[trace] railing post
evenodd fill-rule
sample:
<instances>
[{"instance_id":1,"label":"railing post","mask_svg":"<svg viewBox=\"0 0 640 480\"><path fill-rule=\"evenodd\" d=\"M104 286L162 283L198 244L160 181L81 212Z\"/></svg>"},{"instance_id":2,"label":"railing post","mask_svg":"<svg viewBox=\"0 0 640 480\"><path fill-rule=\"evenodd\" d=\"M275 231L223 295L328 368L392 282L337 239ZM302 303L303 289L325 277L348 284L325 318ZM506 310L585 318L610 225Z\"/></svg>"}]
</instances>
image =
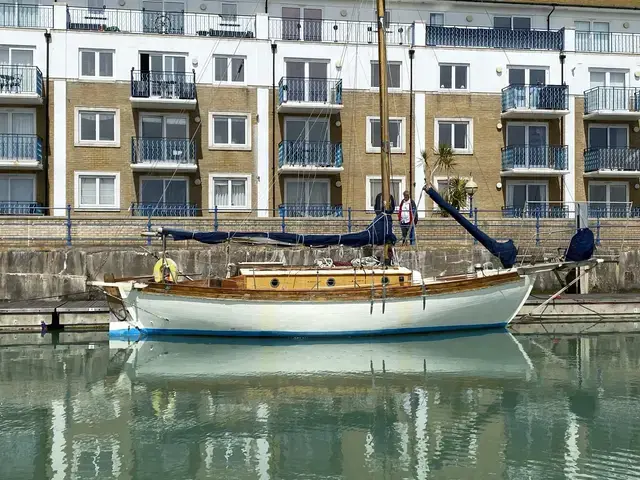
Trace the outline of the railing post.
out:
<instances>
[{"instance_id":1,"label":"railing post","mask_svg":"<svg viewBox=\"0 0 640 480\"><path fill-rule=\"evenodd\" d=\"M282 222L281 220L281 227L282 233L285 233L286 229L285 218L285 208L281 208L280 210Z\"/></svg>"},{"instance_id":2,"label":"railing post","mask_svg":"<svg viewBox=\"0 0 640 480\"><path fill-rule=\"evenodd\" d=\"M151 212L148 217L147 226L147 232L151 232L152 227L151 216ZM147 236L147 237L146 241L147 245L151 245L151 236Z\"/></svg>"},{"instance_id":3,"label":"railing post","mask_svg":"<svg viewBox=\"0 0 640 480\"><path fill-rule=\"evenodd\" d=\"M599 246L600 244L600 230L601 226L600 221L600 216L598 211L597 215L596 224L596 245Z\"/></svg>"},{"instance_id":4,"label":"railing post","mask_svg":"<svg viewBox=\"0 0 640 480\"><path fill-rule=\"evenodd\" d=\"M71 234L72 234L71 212L71 205L67 205L66 210L66 245L71 247L72 243L72 238Z\"/></svg>"},{"instance_id":5,"label":"railing post","mask_svg":"<svg viewBox=\"0 0 640 480\"><path fill-rule=\"evenodd\" d=\"M474 220L474 225L477 229L478 225L478 208L476 207L475 206L473 214ZM477 238L476 240L474 236L474 245L476 245L478 243Z\"/></svg>"},{"instance_id":6,"label":"railing post","mask_svg":"<svg viewBox=\"0 0 640 480\"><path fill-rule=\"evenodd\" d=\"M539 245L540 243L540 219L539 212L540 211L536 210L536 245Z\"/></svg>"},{"instance_id":7,"label":"railing post","mask_svg":"<svg viewBox=\"0 0 640 480\"><path fill-rule=\"evenodd\" d=\"M352 227L352 211L351 207L348 207L348 233L351 233Z\"/></svg>"},{"instance_id":8,"label":"railing post","mask_svg":"<svg viewBox=\"0 0 640 480\"><path fill-rule=\"evenodd\" d=\"M218 218L218 207L217 204L214 208L214 231L217 232L219 227Z\"/></svg>"}]
</instances>

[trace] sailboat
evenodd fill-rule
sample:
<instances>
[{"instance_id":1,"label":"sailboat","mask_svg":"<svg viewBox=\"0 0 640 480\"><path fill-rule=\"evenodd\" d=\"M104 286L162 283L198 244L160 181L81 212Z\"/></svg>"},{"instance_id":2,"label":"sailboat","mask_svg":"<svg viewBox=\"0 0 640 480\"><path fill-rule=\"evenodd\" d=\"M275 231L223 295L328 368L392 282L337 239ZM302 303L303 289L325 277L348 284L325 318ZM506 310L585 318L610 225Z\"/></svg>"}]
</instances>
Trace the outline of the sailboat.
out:
<instances>
[{"instance_id":1,"label":"sailboat","mask_svg":"<svg viewBox=\"0 0 640 480\"><path fill-rule=\"evenodd\" d=\"M194 232L162 227L152 233L162 239L161 274L149 279L115 279L105 274L105 281L89 283L104 290L116 321L110 323L110 336L150 334L240 336L347 336L401 334L420 332L505 327L515 316L531 292L536 274L543 271L575 268L589 264L594 248L594 234L587 228L579 230L574 237L562 262L516 267L517 248L512 241L498 242L482 232L442 198L431 185L425 185L425 193L501 261L498 269L480 269L470 274L424 279L420 272L392 264L391 249L396 240L391 224L395 203L390 193L390 145L388 128L387 65L384 20L384 0L377 0L378 27L379 77L382 193L377 200L376 217L365 231L342 235L309 235L263 232ZM321 247L341 245L350 247L379 246L383 248L382 265L368 266L353 261L351 266L303 267L255 265L240 266L235 275L224 278L185 279L176 274L175 267L166 257L167 238L177 241L193 240L206 244L241 242L263 245Z\"/></svg>"}]
</instances>

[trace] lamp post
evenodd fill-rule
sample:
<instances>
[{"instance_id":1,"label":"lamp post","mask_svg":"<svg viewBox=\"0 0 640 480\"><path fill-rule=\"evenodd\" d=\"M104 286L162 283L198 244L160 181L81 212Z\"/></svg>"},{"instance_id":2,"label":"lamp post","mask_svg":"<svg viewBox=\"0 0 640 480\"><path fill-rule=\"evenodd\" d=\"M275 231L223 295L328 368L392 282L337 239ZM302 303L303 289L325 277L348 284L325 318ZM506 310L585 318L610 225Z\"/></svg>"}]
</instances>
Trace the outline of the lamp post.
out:
<instances>
[{"instance_id":1,"label":"lamp post","mask_svg":"<svg viewBox=\"0 0 640 480\"><path fill-rule=\"evenodd\" d=\"M470 179L466 182L465 186L465 190L470 200L470 201L469 215L471 219L473 216L473 197L476 192L478 188L478 186L474 181L472 176L470 174Z\"/></svg>"}]
</instances>

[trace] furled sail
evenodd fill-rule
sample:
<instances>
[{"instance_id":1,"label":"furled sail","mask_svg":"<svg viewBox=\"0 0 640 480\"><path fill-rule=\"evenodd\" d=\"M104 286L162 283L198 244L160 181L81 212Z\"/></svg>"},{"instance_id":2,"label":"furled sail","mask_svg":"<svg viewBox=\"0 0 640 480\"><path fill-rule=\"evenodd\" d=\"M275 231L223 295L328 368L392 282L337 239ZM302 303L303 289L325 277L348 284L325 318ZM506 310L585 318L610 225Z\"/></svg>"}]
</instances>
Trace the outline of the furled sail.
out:
<instances>
[{"instance_id":1,"label":"furled sail","mask_svg":"<svg viewBox=\"0 0 640 480\"><path fill-rule=\"evenodd\" d=\"M195 240L202 243L211 244L216 244L234 240L260 244L275 244L285 246L293 246L322 247L342 245L352 247L360 247L371 245L395 244L396 238L392 230L392 215L378 215L364 231L348 234L311 234L307 235L290 233L264 232L196 232L167 228L163 228L161 233L168 236L177 241L186 240Z\"/></svg>"},{"instance_id":2,"label":"furled sail","mask_svg":"<svg viewBox=\"0 0 640 480\"><path fill-rule=\"evenodd\" d=\"M487 235L475 226L450 204L443 199L433 187L429 187L426 191L433 201L449 214L466 230L492 254L500 260L504 268L511 268L516 264L517 249L512 240L510 239L505 242L499 242Z\"/></svg>"}]
</instances>

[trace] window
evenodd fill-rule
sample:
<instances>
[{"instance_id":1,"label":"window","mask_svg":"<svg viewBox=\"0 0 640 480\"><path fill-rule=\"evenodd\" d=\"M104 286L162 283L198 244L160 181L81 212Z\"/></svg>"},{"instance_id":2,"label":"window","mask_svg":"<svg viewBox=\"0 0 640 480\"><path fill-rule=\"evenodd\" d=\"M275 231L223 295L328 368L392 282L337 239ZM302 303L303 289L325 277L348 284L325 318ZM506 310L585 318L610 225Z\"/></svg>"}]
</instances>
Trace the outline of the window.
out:
<instances>
[{"instance_id":1,"label":"window","mask_svg":"<svg viewBox=\"0 0 640 480\"><path fill-rule=\"evenodd\" d=\"M87 5L91 14L103 14L104 12L104 0L87 0Z\"/></svg>"},{"instance_id":2,"label":"window","mask_svg":"<svg viewBox=\"0 0 640 480\"><path fill-rule=\"evenodd\" d=\"M510 179L507 183L507 206L511 211L511 215L519 216L530 211L534 211L537 209L541 212L546 212L548 207L548 186L547 182L520 181L511 181Z\"/></svg>"},{"instance_id":3,"label":"window","mask_svg":"<svg viewBox=\"0 0 640 480\"><path fill-rule=\"evenodd\" d=\"M213 210L217 207L224 210L241 209L251 209L251 175L221 174L210 174L210 200L209 198L210 209Z\"/></svg>"},{"instance_id":4,"label":"window","mask_svg":"<svg viewBox=\"0 0 640 480\"><path fill-rule=\"evenodd\" d=\"M297 178L290 178L285 180L285 215L289 217L322 217L330 215L332 211L330 200L330 181L327 179L316 178L312 180L305 180Z\"/></svg>"},{"instance_id":5,"label":"window","mask_svg":"<svg viewBox=\"0 0 640 480\"><path fill-rule=\"evenodd\" d=\"M221 82L244 83L245 79L244 72L244 58L240 57L216 56L214 58L214 80Z\"/></svg>"},{"instance_id":6,"label":"window","mask_svg":"<svg viewBox=\"0 0 640 480\"><path fill-rule=\"evenodd\" d=\"M401 62L388 62L387 74L387 78L388 88L393 88L397 89L401 88L400 76L401 68ZM379 63L372 60L371 65L371 88L379 88L380 79L379 74Z\"/></svg>"},{"instance_id":7,"label":"window","mask_svg":"<svg viewBox=\"0 0 640 480\"><path fill-rule=\"evenodd\" d=\"M20 159L29 161L38 159L38 139L35 134L36 128L35 111L30 109L11 109L9 110L0 110L0 160L5 160L14 161Z\"/></svg>"},{"instance_id":8,"label":"window","mask_svg":"<svg viewBox=\"0 0 640 480\"><path fill-rule=\"evenodd\" d=\"M589 126L589 148L599 148L603 149L610 148L623 148L628 146L628 136L629 134L627 125L607 125L593 124Z\"/></svg>"},{"instance_id":9,"label":"window","mask_svg":"<svg viewBox=\"0 0 640 480\"><path fill-rule=\"evenodd\" d=\"M0 47L0 65L26 65L28 66L33 65L33 53L34 53L32 49L16 48L4 46L5 47Z\"/></svg>"},{"instance_id":10,"label":"window","mask_svg":"<svg viewBox=\"0 0 640 480\"><path fill-rule=\"evenodd\" d=\"M79 146L119 146L119 110L86 108L76 107L75 144Z\"/></svg>"},{"instance_id":11,"label":"window","mask_svg":"<svg viewBox=\"0 0 640 480\"><path fill-rule=\"evenodd\" d=\"M546 85L547 70L546 68L516 67L508 67L509 77L509 85Z\"/></svg>"},{"instance_id":12,"label":"window","mask_svg":"<svg viewBox=\"0 0 640 480\"><path fill-rule=\"evenodd\" d=\"M246 114L228 113L211 113L210 129L209 136L209 148L215 149L251 150L250 133L250 115Z\"/></svg>"},{"instance_id":13,"label":"window","mask_svg":"<svg viewBox=\"0 0 640 480\"><path fill-rule=\"evenodd\" d=\"M433 183L437 191L445 200L449 201L447 198L447 192L449 189L449 180L445 177L441 177L437 176L439 177L434 177ZM464 206L459 207L461 210L465 208L470 208L471 204L471 198L466 194L466 200ZM433 210L440 210L440 207L433 201ZM462 177L461 176L461 180L465 181L469 179ZM456 177L450 177L452 179Z\"/></svg>"},{"instance_id":14,"label":"window","mask_svg":"<svg viewBox=\"0 0 640 480\"><path fill-rule=\"evenodd\" d=\"M107 172L75 172L75 208L103 209L119 209L120 204L119 193L119 173Z\"/></svg>"},{"instance_id":15,"label":"window","mask_svg":"<svg viewBox=\"0 0 640 480\"><path fill-rule=\"evenodd\" d=\"M610 26L608 22L575 21L576 35L576 51L608 52L610 49Z\"/></svg>"},{"instance_id":16,"label":"window","mask_svg":"<svg viewBox=\"0 0 640 480\"><path fill-rule=\"evenodd\" d=\"M4 174L0 176L0 202L12 202L10 203L25 202L30 203L35 202L35 175L29 175L20 174L10 175ZM8 206L2 208L1 213L16 214L23 213L24 211L21 206L16 204L15 210Z\"/></svg>"},{"instance_id":17,"label":"window","mask_svg":"<svg viewBox=\"0 0 640 480\"><path fill-rule=\"evenodd\" d=\"M223 21L228 22L236 22L237 18L237 4L233 3L222 3L221 8L221 17Z\"/></svg>"},{"instance_id":18,"label":"window","mask_svg":"<svg viewBox=\"0 0 640 480\"><path fill-rule=\"evenodd\" d=\"M629 213L630 207L628 193L628 183L624 182L589 182L588 201L589 217L610 217L614 218L627 217Z\"/></svg>"},{"instance_id":19,"label":"window","mask_svg":"<svg viewBox=\"0 0 640 480\"><path fill-rule=\"evenodd\" d=\"M468 89L468 65L444 65L440 64L440 89L457 89L464 90Z\"/></svg>"},{"instance_id":20,"label":"window","mask_svg":"<svg viewBox=\"0 0 640 480\"><path fill-rule=\"evenodd\" d=\"M430 16L430 25L433 26L444 26L444 13L431 13Z\"/></svg>"},{"instance_id":21,"label":"window","mask_svg":"<svg viewBox=\"0 0 640 480\"><path fill-rule=\"evenodd\" d=\"M165 178L159 177L142 177L140 180L140 195L139 193L140 202L144 204L163 206L176 205L186 206L188 202L188 183L186 178L182 177Z\"/></svg>"},{"instance_id":22,"label":"window","mask_svg":"<svg viewBox=\"0 0 640 480\"><path fill-rule=\"evenodd\" d=\"M380 176L367 176L366 193L367 203L365 207L367 210L374 211L375 200L376 196L382 192L382 182ZM405 189L405 176L393 176L391 179L391 194L395 201L397 209L402 198L402 193Z\"/></svg>"},{"instance_id":23,"label":"window","mask_svg":"<svg viewBox=\"0 0 640 480\"><path fill-rule=\"evenodd\" d=\"M531 19L528 17L518 17L498 16L494 16L494 28L501 29L527 30L531 30Z\"/></svg>"},{"instance_id":24,"label":"window","mask_svg":"<svg viewBox=\"0 0 640 480\"><path fill-rule=\"evenodd\" d=\"M384 17L384 25L385 29L389 27L391 14L389 10L385 10ZM377 26L377 22L378 16L377 11L374 10L373 16L375 20L374 20Z\"/></svg>"},{"instance_id":25,"label":"window","mask_svg":"<svg viewBox=\"0 0 640 480\"><path fill-rule=\"evenodd\" d=\"M393 153L404 153L405 149L404 140L404 118L389 118L389 135L391 151ZM366 153L380 153L380 148L381 134L379 117L367 117L367 142Z\"/></svg>"},{"instance_id":26,"label":"window","mask_svg":"<svg viewBox=\"0 0 640 480\"><path fill-rule=\"evenodd\" d=\"M113 52L104 50L80 50L80 76L90 78L113 78Z\"/></svg>"},{"instance_id":27,"label":"window","mask_svg":"<svg viewBox=\"0 0 640 480\"><path fill-rule=\"evenodd\" d=\"M438 149L443 146L447 146L451 147L454 153L461 154L469 154L473 153L472 138L472 121L469 119L436 119L436 126L435 130L436 134L435 144L435 148Z\"/></svg>"}]
</instances>

